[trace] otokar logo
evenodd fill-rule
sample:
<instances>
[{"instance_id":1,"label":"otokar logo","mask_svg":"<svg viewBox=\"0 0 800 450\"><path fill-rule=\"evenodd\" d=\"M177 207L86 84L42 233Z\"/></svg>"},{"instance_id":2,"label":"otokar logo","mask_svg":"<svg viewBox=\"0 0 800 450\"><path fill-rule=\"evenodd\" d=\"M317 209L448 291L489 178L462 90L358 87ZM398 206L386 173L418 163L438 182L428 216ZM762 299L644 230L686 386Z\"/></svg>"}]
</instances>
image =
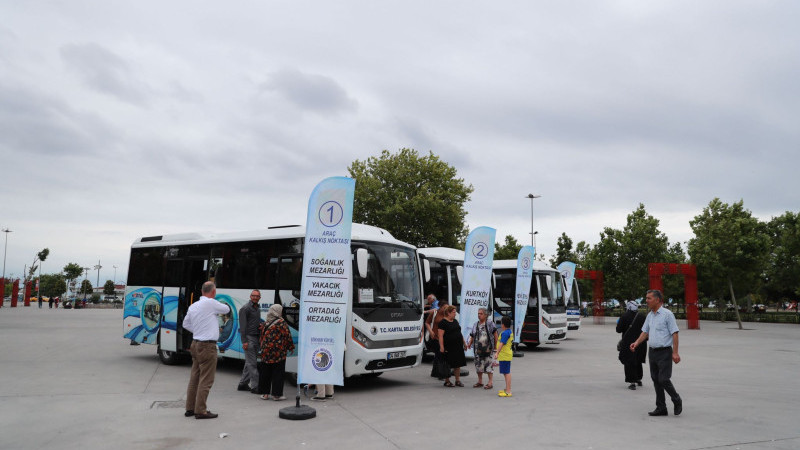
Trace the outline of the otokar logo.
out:
<instances>
[{"instance_id":1,"label":"otokar logo","mask_svg":"<svg viewBox=\"0 0 800 450\"><path fill-rule=\"evenodd\" d=\"M324 371L328 370L331 366L333 361L332 358L332 354L327 349L323 348L319 348L314 351L312 358L312 363L315 369L319 371Z\"/></svg>"}]
</instances>

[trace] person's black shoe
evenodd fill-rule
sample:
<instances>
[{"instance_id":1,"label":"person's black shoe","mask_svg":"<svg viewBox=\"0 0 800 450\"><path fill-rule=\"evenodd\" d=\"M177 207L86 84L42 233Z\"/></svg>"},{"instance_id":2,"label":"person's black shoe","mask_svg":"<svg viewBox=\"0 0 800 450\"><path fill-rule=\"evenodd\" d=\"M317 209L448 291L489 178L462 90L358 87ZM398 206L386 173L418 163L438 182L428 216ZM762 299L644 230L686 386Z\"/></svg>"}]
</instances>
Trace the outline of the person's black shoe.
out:
<instances>
[{"instance_id":1,"label":"person's black shoe","mask_svg":"<svg viewBox=\"0 0 800 450\"><path fill-rule=\"evenodd\" d=\"M682 400L678 400L680 401L674 402L674 415L677 416L681 414L682 410Z\"/></svg>"},{"instance_id":2,"label":"person's black shoe","mask_svg":"<svg viewBox=\"0 0 800 450\"><path fill-rule=\"evenodd\" d=\"M249 389L251 393L256 394L260 394L258 388L257 387Z\"/></svg>"},{"instance_id":3,"label":"person's black shoe","mask_svg":"<svg viewBox=\"0 0 800 450\"><path fill-rule=\"evenodd\" d=\"M186 416L184 417L191 417L195 415L194 411L192 410L186 410L184 415Z\"/></svg>"},{"instance_id":4,"label":"person's black shoe","mask_svg":"<svg viewBox=\"0 0 800 450\"><path fill-rule=\"evenodd\" d=\"M238 391L246 391L250 390L249 385L245 383L240 383L237 388Z\"/></svg>"},{"instance_id":5,"label":"person's black shoe","mask_svg":"<svg viewBox=\"0 0 800 450\"><path fill-rule=\"evenodd\" d=\"M639 386L643 386L642 381L638 381L635 383Z\"/></svg>"},{"instance_id":6,"label":"person's black shoe","mask_svg":"<svg viewBox=\"0 0 800 450\"><path fill-rule=\"evenodd\" d=\"M662 410L656 409L656 410L649 412L648 413L649 416L666 416L668 415L668 411L666 409Z\"/></svg>"},{"instance_id":7,"label":"person's black shoe","mask_svg":"<svg viewBox=\"0 0 800 450\"><path fill-rule=\"evenodd\" d=\"M201 414L195 414L195 418L198 419L213 419L218 417L218 414L213 413L209 411L205 412L207 413Z\"/></svg>"},{"instance_id":8,"label":"person's black shoe","mask_svg":"<svg viewBox=\"0 0 800 450\"><path fill-rule=\"evenodd\" d=\"M635 383L631 383L628 387L628 389L632 390L636 390L636 385Z\"/></svg>"}]
</instances>

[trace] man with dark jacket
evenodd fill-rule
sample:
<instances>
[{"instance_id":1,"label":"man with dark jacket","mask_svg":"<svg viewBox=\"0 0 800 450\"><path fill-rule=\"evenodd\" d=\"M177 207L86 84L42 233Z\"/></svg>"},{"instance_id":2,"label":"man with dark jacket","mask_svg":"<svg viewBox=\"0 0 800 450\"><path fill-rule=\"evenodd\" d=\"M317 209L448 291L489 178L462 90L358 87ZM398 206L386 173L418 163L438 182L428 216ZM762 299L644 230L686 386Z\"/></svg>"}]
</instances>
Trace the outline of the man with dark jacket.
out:
<instances>
[{"instance_id":1,"label":"man with dark jacket","mask_svg":"<svg viewBox=\"0 0 800 450\"><path fill-rule=\"evenodd\" d=\"M250 295L250 301L240 308L239 313L239 330L241 338L242 346L245 356L245 363L238 387L239 392L248 390L252 393L258 394L258 385L259 377L257 367L257 355L259 348L259 338L260 310L259 303L261 298L261 294L259 290L253 290Z\"/></svg>"}]
</instances>

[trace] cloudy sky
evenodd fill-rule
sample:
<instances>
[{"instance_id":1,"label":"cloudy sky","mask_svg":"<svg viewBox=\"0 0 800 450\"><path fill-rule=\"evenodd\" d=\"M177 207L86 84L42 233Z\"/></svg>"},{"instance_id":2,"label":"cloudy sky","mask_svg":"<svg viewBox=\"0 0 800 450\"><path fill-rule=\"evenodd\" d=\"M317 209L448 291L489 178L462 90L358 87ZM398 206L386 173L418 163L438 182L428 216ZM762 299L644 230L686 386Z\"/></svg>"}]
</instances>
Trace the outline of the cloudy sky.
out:
<instances>
[{"instance_id":1,"label":"cloudy sky","mask_svg":"<svg viewBox=\"0 0 800 450\"><path fill-rule=\"evenodd\" d=\"M800 3L789 1L455 1L215 2L203 1L136 1L0 2L0 191L3 202L0 227L9 229L6 274L18 276L43 247L52 250L43 272L57 272L69 261L89 267L101 262L100 278L125 280L130 244L139 236L177 232L242 230L304 222L308 196L316 183L327 176L345 175L351 162L406 147L439 155L476 189L467 207L467 225L496 227L499 241L507 234L530 243L531 205L527 193L539 194L533 213L539 251L551 255L561 232L594 245L604 226L619 228L641 201L674 243L693 237L688 223L715 196L729 203L743 199L746 207L763 220L798 208L800 133L797 121L800 102Z\"/></svg>"}]
</instances>

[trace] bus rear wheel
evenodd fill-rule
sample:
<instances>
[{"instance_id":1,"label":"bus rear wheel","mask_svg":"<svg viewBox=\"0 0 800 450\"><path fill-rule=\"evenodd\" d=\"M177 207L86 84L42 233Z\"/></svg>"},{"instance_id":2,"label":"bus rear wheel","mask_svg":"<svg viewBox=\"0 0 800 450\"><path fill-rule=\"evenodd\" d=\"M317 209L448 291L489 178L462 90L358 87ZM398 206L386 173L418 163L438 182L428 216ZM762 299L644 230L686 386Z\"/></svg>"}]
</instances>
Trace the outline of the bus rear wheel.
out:
<instances>
[{"instance_id":1,"label":"bus rear wheel","mask_svg":"<svg viewBox=\"0 0 800 450\"><path fill-rule=\"evenodd\" d=\"M164 365L175 365L179 363L178 353L173 351L164 350L159 347L157 352L160 360Z\"/></svg>"}]
</instances>

